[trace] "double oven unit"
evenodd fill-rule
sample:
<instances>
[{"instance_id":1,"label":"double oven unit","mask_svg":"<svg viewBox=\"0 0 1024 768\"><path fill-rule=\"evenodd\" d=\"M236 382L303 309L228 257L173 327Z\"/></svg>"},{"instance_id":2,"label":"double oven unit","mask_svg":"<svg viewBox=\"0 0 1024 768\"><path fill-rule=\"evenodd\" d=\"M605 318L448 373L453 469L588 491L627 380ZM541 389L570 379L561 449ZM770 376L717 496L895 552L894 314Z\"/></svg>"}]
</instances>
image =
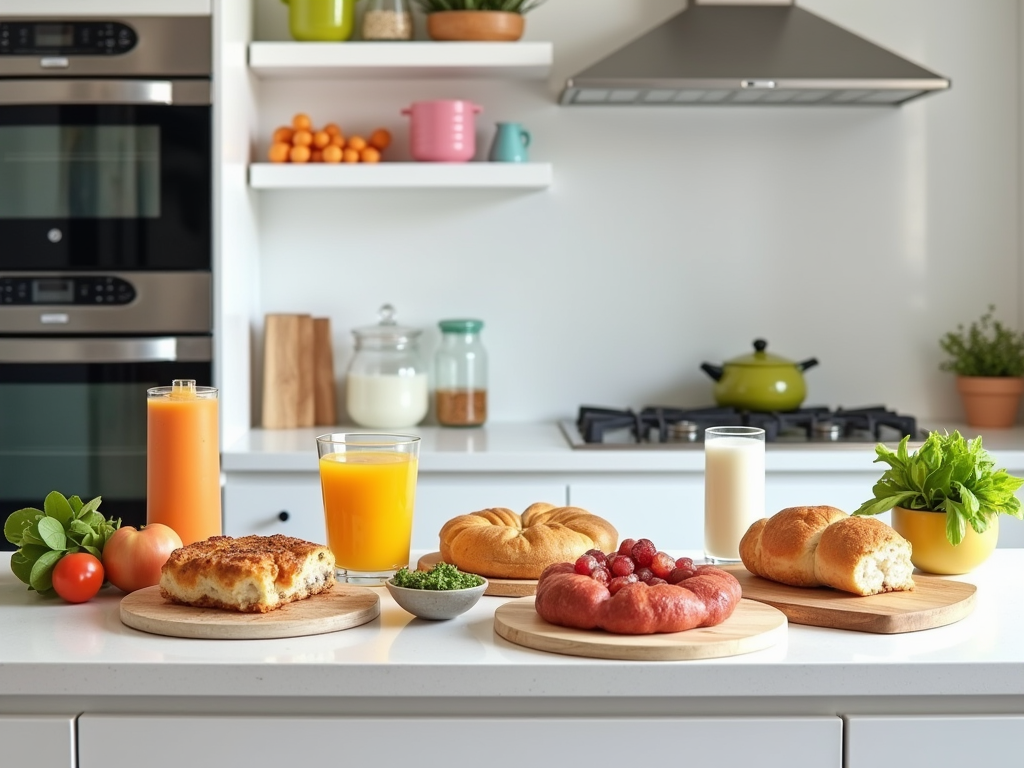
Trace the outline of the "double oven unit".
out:
<instances>
[{"instance_id":1,"label":"double oven unit","mask_svg":"<svg viewBox=\"0 0 1024 768\"><path fill-rule=\"evenodd\" d=\"M100 511L132 525L144 524L146 501L146 389L182 378L212 384L212 137L210 17L53 18L0 17L0 520L22 506L40 506L48 491L104 498Z\"/></svg>"}]
</instances>

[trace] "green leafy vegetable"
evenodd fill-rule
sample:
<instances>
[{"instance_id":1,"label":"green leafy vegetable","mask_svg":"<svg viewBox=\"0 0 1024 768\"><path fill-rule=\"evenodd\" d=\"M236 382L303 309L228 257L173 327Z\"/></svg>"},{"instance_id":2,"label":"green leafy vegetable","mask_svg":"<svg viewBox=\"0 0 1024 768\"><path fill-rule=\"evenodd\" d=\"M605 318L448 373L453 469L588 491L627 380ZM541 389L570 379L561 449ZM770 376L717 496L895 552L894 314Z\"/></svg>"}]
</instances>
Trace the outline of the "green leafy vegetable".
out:
<instances>
[{"instance_id":1,"label":"green leafy vegetable","mask_svg":"<svg viewBox=\"0 0 1024 768\"><path fill-rule=\"evenodd\" d=\"M541 5L546 0L417 0L420 7L427 14L446 11L497 11L524 14Z\"/></svg>"},{"instance_id":2,"label":"green leafy vegetable","mask_svg":"<svg viewBox=\"0 0 1024 768\"><path fill-rule=\"evenodd\" d=\"M873 498L863 503L853 515L877 515L895 507L946 514L946 533L948 541L955 546L963 540L968 524L978 533L984 533L995 515L1002 513L1024 519L1020 501L1014 493L1024 485L1024 479L1011 476L1003 469L995 469L995 462L983 447L981 437L968 441L957 430L950 434L930 433L920 448L911 454L906 447L910 437L904 437L895 452L883 444L877 444L875 463L884 463L890 466L873 488Z\"/></svg>"},{"instance_id":3,"label":"green leafy vegetable","mask_svg":"<svg viewBox=\"0 0 1024 768\"><path fill-rule=\"evenodd\" d=\"M1003 377L1018 377L1024 375L1024 333L1017 333L992 318L996 306L990 305L988 310L978 321L971 324L967 331L962 324L957 326L957 331L945 334L939 341L940 346L950 358L939 365L942 370L952 371L962 376Z\"/></svg>"},{"instance_id":4,"label":"green leafy vegetable","mask_svg":"<svg viewBox=\"0 0 1024 768\"><path fill-rule=\"evenodd\" d=\"M479 576L459 571L456 566L447 563L439 562L429 571L410 571L405 567L401 568L391 580L396 586L415 589L436 590L455 590L476 587L484 582Z\"/></svg>"},{"instance_id":5,"label":"green leafy vegetable","mask_svg":"<svg viewBox=\"0 0 1024 768\"><path fill-rule=\"evenodd\" d=\"M97 511L102 497L97 497L84 504L78 496L67 498L54 490L44 499L43 510L28 508L13 511L4 524L4 537L19 548L11 557L11 569L19 580L29 585L29 589L45 593L52 589L52 572L57 562L66 554L84 551L100 558L106 542L121 525L121 520L107 519Z\"/></svg>"}]
</instances>

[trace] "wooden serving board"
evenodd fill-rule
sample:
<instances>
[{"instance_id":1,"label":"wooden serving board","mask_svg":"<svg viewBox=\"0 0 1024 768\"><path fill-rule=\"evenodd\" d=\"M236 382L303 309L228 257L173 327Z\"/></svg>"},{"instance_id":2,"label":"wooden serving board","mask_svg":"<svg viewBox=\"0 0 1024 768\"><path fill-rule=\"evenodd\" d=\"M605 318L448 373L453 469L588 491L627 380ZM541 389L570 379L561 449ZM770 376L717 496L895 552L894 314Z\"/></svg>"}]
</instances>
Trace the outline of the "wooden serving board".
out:
<instances>
[{"instance_id":1,"label":"wooden serving board","mask_svg":"<svg viewBox=\"0 0 1024 768\"><path fill-rule=\"evenodd\" d=\"M504 579L487 576L488 586L484 593L485 595L507 597L521 597L535 595L537 584L537 579ZM422 556L418 562L417 569L423 571L430 571L437 563L442 561L441 552L434 552Z\"/></svg>"},{"instance_id":2,"label":"wooden serving board","mask_svg":"<svg viewBox=\"0 0 1024 768\"><path fill-rule=\"evenodd\" d=\"M887 634L903 633L939 627L959 621L974 609L976 585L917 573L913 576L916 586L913 591L893 592L869 596L861 596L825 587L817 588L792 587L754 576L741 565L720 566L734 575L741 583L744 597L776 607L793 623L823 627Z\"/></svg>"},{"instance_id":3,"label":"wooden serving board","mask_svg":"<svg viewBox=\"0 0 1024 768\"><path fill-rule=\"evenodd\" d=\"M505 603L495 610L494 628L498 635L513 643L538 650L568 655L607 659L647 661L694 660L745 654L773 646L786 636L787 621L783 613L767 605L742 599L731 617L720 625L674 633L642 635L620 635L598 630L584 630L562 627L548 623L537 614L532 598Z\"/></svg>"},{"instance_id":4,"label":"wooden serving board","mask_svg":"<svg viewBox=\"0 0 1024 768\"><path fill-rule=\"evenodd\" d=\"M171 603L161 596L158 585L129 593L120 603L120 619L127 626L150 633L175 637L205 639L266 639L303 636L340 631L372 621L380 614L379 596L367 588L336 584L331 591L285 605L266 614L237 612L208 608L198 608Z\"/></svg>"}]
</instances>

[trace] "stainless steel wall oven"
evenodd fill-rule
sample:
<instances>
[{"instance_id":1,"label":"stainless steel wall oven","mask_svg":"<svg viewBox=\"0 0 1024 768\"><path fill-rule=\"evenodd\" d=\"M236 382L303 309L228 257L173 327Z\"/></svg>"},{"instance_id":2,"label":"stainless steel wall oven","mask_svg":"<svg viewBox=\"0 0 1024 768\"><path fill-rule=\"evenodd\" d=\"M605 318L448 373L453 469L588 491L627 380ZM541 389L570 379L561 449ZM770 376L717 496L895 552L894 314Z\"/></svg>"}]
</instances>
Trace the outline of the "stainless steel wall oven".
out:
<instances>
[{"instance_id":1,"label":"stainless steel wall oven","mask_svg":"<svg viewBox=\"0 0 1024 768\"><path fill-rule=\"evenodd\" d=\"M103 495L101 511L137 526L145 521L146 389L182 378L212 383L212 134L210 17L66 18L0 17L0 518L23 506L38 506L50 489L87 497Z\"/></svg>"}]
</instances>

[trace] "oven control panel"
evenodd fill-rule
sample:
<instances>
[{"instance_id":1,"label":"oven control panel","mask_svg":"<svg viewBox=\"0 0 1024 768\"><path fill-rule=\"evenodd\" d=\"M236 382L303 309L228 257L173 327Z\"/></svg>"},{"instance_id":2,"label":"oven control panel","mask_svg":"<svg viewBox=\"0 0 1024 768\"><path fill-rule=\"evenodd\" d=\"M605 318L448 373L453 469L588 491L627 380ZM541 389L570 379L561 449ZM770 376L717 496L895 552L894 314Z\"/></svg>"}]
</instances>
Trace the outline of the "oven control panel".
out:
<instances>
[{"instance_id":1,"label":"oven control panel","mask_svg":"<svg viewBox=\"0 0 1024 768\"><path fill-rule=\"evenodd\" d=\"M90 55L116 55L126 53L134 48L138 41L137 33L128 25L118 22L86 21L0 21L0 55L49 56Z\"/></svg>"},{"instance_id":2,"label":"oven control panel","mask_svg":"<svg viewBox=\"0 0 1024 768\"><path fill-rule=\"evenodd\" d=\"M44 277L19 277L0 277L0 305L123 305L131 303L136 297L136 292L132 284L122 278L108 276Z\"/></svg>"}]
</instances>

